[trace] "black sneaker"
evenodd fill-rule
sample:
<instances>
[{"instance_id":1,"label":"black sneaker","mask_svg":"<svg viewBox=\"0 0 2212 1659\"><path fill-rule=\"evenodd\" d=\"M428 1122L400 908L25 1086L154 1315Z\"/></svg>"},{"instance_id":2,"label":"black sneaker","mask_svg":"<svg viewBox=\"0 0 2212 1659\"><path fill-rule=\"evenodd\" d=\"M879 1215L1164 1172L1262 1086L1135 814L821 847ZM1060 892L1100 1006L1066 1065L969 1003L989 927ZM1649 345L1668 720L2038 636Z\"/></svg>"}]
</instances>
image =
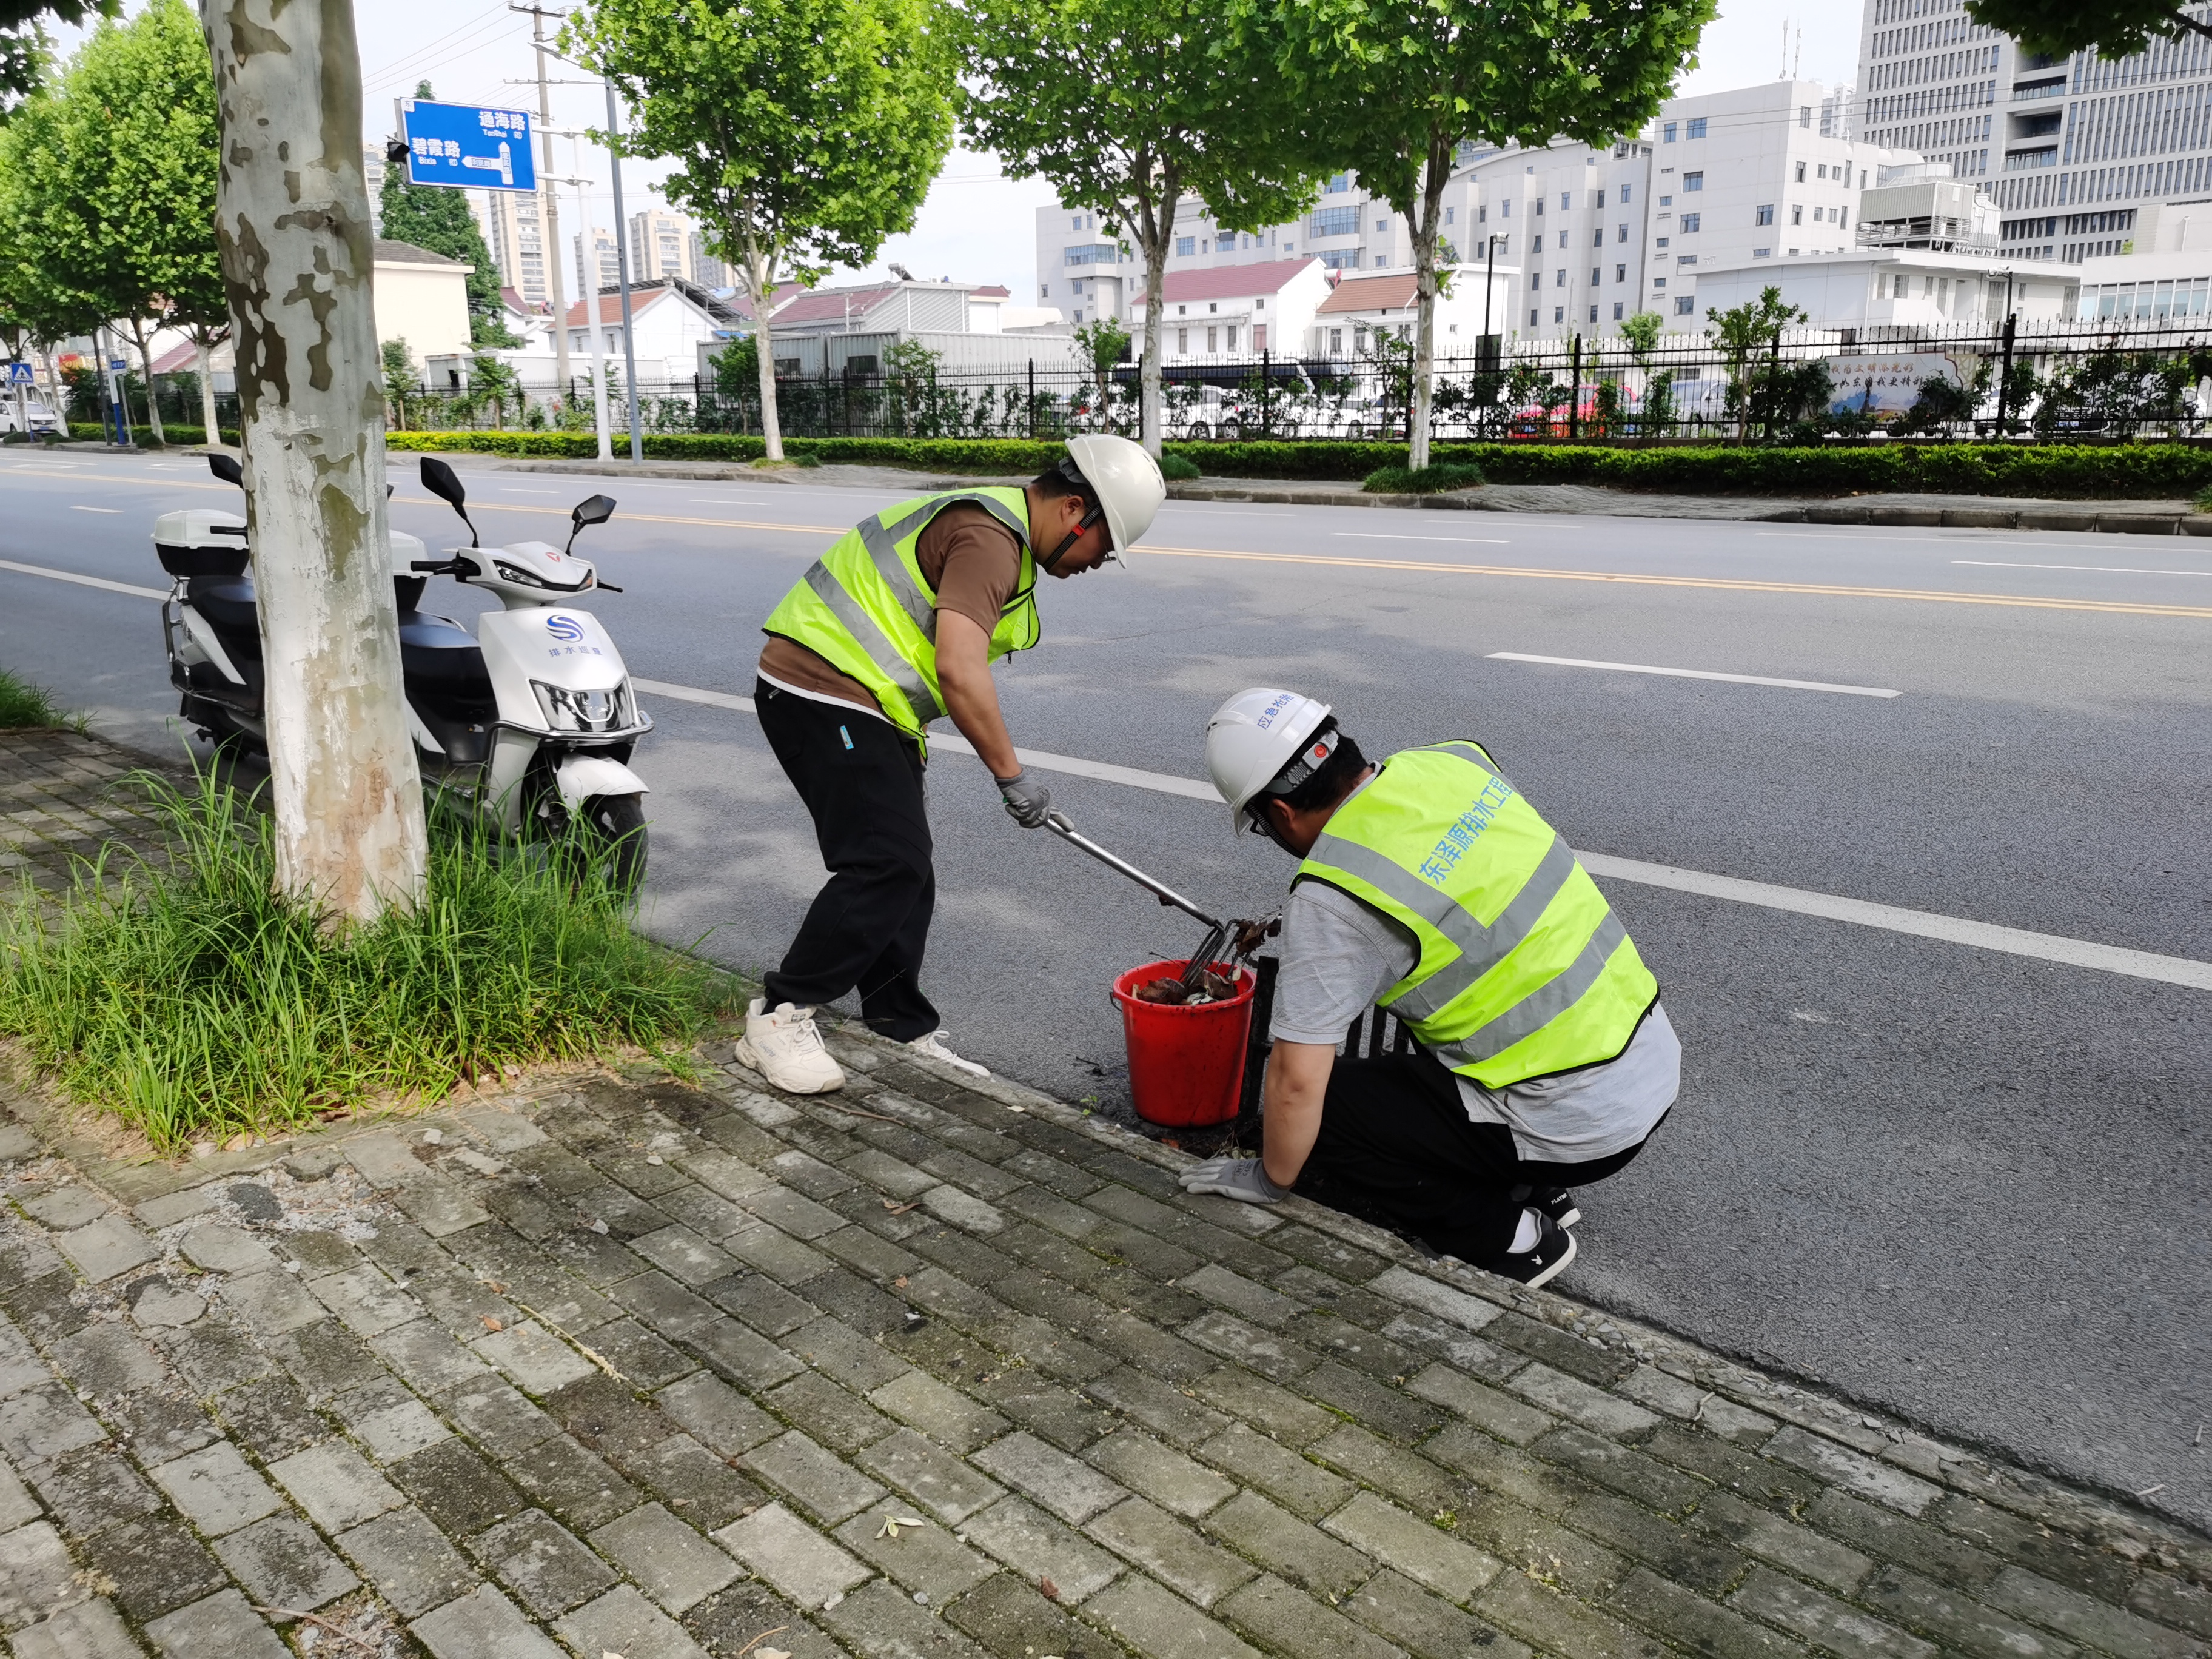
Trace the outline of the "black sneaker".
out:
<instances>
[{"instance_id":1,"label":"black sneaker","mask_svg":"<svg viewBox=\"0 0 2212 1659\"><path fill-rule=\"evenodd\" d=\"M1583 1218L1571 1191L1562 1188L1534 1188L1526 1202L1528 1207L1535 1208L1560 1228L1571 1229Z\"/></svg>"},{"instance_id":2,"label":"black sneaker","mask_svg":"<svg viewBox=\"0 0 2212 1659\"><path fill-rule=\"evenodd\" d=\"M1533 1288L1544 1285L1573 1261L1577 1249L1573 1235L1543 1214L1539 1239L1530 1249L1503 1255L1489 1270Z\"/></svg>"}]
</instances>

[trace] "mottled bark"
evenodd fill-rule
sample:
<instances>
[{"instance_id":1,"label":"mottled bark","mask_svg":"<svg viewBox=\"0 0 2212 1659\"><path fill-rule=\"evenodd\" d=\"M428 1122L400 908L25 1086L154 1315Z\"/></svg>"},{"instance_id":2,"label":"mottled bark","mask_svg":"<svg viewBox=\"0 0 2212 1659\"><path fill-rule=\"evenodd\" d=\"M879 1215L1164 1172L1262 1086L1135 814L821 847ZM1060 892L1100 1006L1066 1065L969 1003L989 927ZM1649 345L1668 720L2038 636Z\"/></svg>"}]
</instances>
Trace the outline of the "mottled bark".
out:
<instances>
[{"instance_id":1,"label":"mottled bark","mask_svg":"<svg viewBox=\"0 0 2212 1659\"><path fill-rule=\"evenodd\" d=\"M251 552L258 590L278 884L283 894L320 908L331 922L374 921L387 906L413 907L423 893L427 848L421 787L403 705L398 636L386 538L383 413L371 296L372 245L362 163L359 69L350 0L201 0L219 102L222 151L216 230L234 337Z\"/></svg>"},{"instance_id":2,"label":"mottled bark","mask_svg":"<svg viewBox=\"0 0 2212 1659\"><path fill-rule=\"evenodd\" d=\"M749 246L742 264L756 321L757 365L762 404L764 459L774 461L785 459L781 437L769 313L775 283L775 254L763 254Z\"/></svg>"},{"instance_id":3,"label":"mottled bark","mask_svg":"<svg viewBox=\"0 0 2212 1659\"><path fill-rule=\"evenodd\" d=\"M212 383L212 343L203 331L194 339L204 441L207 446L219 446L222 441L216 397Z\"/></svg>"}]
</instances>

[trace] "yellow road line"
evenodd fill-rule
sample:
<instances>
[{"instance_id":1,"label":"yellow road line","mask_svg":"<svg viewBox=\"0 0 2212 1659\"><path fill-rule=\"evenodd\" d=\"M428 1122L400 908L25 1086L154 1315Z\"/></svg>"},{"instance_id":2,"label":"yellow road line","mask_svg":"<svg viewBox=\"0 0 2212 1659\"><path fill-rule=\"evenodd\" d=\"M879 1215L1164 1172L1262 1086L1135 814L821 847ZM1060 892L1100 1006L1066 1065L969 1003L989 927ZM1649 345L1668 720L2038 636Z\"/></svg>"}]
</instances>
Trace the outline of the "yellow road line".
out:
<instances>
[{"instance_id":1,"label":"yellow road line","mask_svg":"<svg viewBox=\"0 0 2212 1659\"><path fill-rule=\"evenodd\" d=\"M1237 552L1142 545L1138 554L1463 575L1534 578L1546 580L2192 618L2212 618L2212 608L1922 590L1671 576L1272 553Z\"/></svg>"},{"instance_id":2,"label":"yellow road line","mask_svg":"<svg viewBox=\"0 0 2212 1659\"><path fill-rule=\"evenodd\" d=\"M1553 569L1292 554L1200 550L1144 544L1140 555L1297 564L1346 568L1607 583L1739 592L1853 598L2212 620L2212 607L2051 599L2030 596ZM848 526L826 526L626 513L625 521L841 536ZM477 502L471 508L568 518L568 510L525 504ZM40 476L145 484L148 481L129 477L55 471ZM214 482L161 480L161 487L228 489L234 487ZM394 505L441 506L437 498L395 498ZM17 465L3 470L29 473L35 469Z\"/></svg>"}]
</instances>

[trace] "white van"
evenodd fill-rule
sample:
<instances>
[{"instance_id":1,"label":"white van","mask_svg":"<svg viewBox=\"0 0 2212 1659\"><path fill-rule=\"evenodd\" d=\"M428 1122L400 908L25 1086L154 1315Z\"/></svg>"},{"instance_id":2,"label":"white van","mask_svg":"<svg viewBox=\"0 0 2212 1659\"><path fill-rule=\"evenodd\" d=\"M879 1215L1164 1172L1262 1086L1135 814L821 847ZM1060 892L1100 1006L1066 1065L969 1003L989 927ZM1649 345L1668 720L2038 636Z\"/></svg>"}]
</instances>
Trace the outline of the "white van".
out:
<instances>
[{"instance_id":1,"label":"white van","mask_svg":"<svg viewBox=\"0 0 2212 1659\"><path fill-rule=\"evenodd\" d=\"M36 393L28 394L23 398L20 410L16 397L9 388L0 385L0 434L26 429L33 435L52 433L67 436L62 422ZM27 416L27 423L18 416Z\"/></svg>"}]
</instances>

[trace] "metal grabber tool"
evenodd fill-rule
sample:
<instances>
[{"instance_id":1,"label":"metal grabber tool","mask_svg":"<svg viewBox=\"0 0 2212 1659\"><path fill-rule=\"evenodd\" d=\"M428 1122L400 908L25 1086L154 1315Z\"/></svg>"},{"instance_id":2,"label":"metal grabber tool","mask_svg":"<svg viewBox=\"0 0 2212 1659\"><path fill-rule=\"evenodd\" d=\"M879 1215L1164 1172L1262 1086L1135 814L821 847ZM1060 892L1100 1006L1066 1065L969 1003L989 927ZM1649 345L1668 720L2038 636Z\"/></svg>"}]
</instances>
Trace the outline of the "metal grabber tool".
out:
<instances>
[{"instance_id":1,"label":"metal grabber tool","mask_svg":"<svg viewBox=\"0 0 2212 1659\"><path fill-rule=\"evenodd\" d=\"M1198 976L1216 957L1230 936L1231 924L1211 915L1163 883L1105 849L1078 831L1066 815L1055 810L1046 816L1045 826L1072 845L1153 893L1163 906L1178 908L1209 927L1209 932L1199 951L1192 956L1181 978L1187 987L1196 985Z\"/></svg>"}]
</instances>

